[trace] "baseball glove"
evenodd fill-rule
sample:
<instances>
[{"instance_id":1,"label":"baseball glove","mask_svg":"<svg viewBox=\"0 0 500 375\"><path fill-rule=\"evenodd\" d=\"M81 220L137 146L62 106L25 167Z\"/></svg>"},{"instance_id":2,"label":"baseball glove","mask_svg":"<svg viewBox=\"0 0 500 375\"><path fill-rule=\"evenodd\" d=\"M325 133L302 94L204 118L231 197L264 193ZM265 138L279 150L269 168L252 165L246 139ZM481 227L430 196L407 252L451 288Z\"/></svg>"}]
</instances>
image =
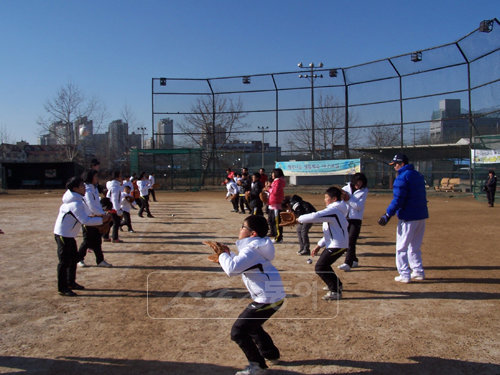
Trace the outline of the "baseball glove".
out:
<instances>
[{"instance_id":1,"label":"baseball glove","mask_svg":"<svg viewBox=\"0 0 500 375\"><path fill-rule=\"evenodd\" d=\"M95 227L99 232L100 234L104 234L108 233L113 223L110 216L108 215L107 215L103 217L103 223Z\"/></svg>"},{"instance_id":2,"label":"baseball glove","mask_svg":"<svg viewBox=\"0 0 500 375\"><path fill-rule=\"evenodd\" d=\"M267 205L268 203L268 193L263 191L260 194L259 192L259 197L261 201L262 201L264 205Z\"/></svg>"},{"instance_id":3,"label":"baseball glove","mask_svg":"<svg viewBox=\"0 0 500 375\"><path fill-rule=\"evenodd\" d=\"M297 222L295 214L292 212L280 212L280 220L281 218L280 226L292 226L296 224L297 224Z\"/></svg>"},{"instance_id":4,"label":"baseball glove","mask_svg":"<svg viewBox=\"0 0 500 375\"><path fill-rule=\"evenodd\" d=\"M209 256L208 255L208 260L212 261L210 262L218 263L219 259L219 255L225 252L230 252L229 248L225 245L218 242L212 241L203 241L203 244L210 246L214 252L215 253Z\"/></svg>"}]
</instances>

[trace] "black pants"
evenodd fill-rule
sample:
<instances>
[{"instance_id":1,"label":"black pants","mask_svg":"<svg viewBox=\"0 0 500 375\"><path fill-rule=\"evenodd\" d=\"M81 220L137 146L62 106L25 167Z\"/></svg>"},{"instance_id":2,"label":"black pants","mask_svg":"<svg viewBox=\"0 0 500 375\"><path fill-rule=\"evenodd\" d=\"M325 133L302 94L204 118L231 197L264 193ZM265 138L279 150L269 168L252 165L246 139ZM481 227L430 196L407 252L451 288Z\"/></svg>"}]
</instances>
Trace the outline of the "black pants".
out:
<instances>
[{"instance_id":1,"label":"black pants","mask_svg":"<svg viewBox=\"0 0 500 375\"><path fill-rule=\"evenodd\" d=\"M300 247L299 252L310 252L310 248L309 231L312 227L312 223L308 223L304 224L301 223L297 225L297 229L296 229L299 241L299 245Z\"/></svg>"},{"instance_id":2,"label":"black pants","mask_svg":"<svg viewBox=\"0 0 500 375\"><path fill-rule=\"evenodd\" d=\"M233 210L238 211L238 205L239 199L238 195L233 195L235 196L231 196L230 200L233 207Z\"/></svg>"},{"instance_id":3,"label":"black pants","mask_svg":"<svg viewBox=\"0 0 500 375\"><path fill-rule=\"evenodd\" d=\"M342 284L336 275L331 266L347 249L345 248L334 248L328 249L327 247L322 253L315 266L315 271L318 275L325 283L328 287L330 291L337 292Z\"/></svg>"},{"instance_id":4,"label":"black pants","mask_svg":"<svg viewBox=\"0 0 500 375\"><path fill-rule=\"evenodd\" d=\"M112 224L110 230L112 233L112 240L117 240L118 238L118 232L120 225L121 219L122 218L115 213L113 213L111 214L112 218ZM103 235L104 240L105 239L109 239L109 230L107 233Z\"/></svg>"},{"instance_id":5,"label":"black pants","mask_svg":"<svg viewBox=\"0 0 500 375\"><path fill-rule=\"evenodd\" d=\"M486 193L488 202L489 205L492 206L494 205L495 195L495 190L493 189L487 189Z\"/></svg>"},{"instance_id":6,"label":"black pants","mask_svg":"<svg viewBox=\"0 0 500 375\"><path fill-rule=\"evenodd\" d=\"M275 241L281 241L283 237L283 227L279 225L281 221L279 213L281 212L281 210L273 209L269 208L268 215L268 222L270 235L268 236L275 239Z\"/></svg>"},{"instance_id":7,"label":"black pants","mask_svg":"<svg viewBox=\"0 0 500 375\"><path fill-rule=\"evenodd\" d=\"M257 196L257 198L250 200L250 202L249 203L252 215L256 215L263 216L262 205L263 207L262 201Z\"/></svg>"},{"instance_id":8,"label":"black pants","mask_svg":"<svg viewBox=\"0 0 500 375\"><path fill-rule=\"evenodd\" d=\"M102 239L101 234L98 229L92 226L85 226L85 224L82 228L83 236L83 240L78 251L78 261L83 261L86 255L89 248L93 250L96 258L96 263L98 264L104 260L102 249Z\"/></svg>"},{"instance_id":9,"label":"black pants","mask_svg":"<svg viewBox=\"0 0 500 375\"><path fill-rule=\"evenodd\" d=\"M138 214L140 217L145 210L148 215L151 215L151 213L149 209L149 195L147 196L141 196L141 201L140 208Z\"/></svg>"},{"instance_id":10,"label":"black pants","mask_svg":"<svg viewBox=\"0 0 500 375\"><path fill-rule=\"evenodd\" d=\"M354 261L358 262L358 258L356 256L356 244L360 233L362 221L358 219L348 219L349 247L346 254L345 263L351 267L352 267Z\"/></svg>"},{"instance_id":11,"label":"black pants","mask_svg":"<svg viewBox=\"0 0 500 375\"><path fill-rule=\"evenodd\" d=\"M280 357L279 349L275 346L269 334L261 327L283 304L284 300L271 304L266 304L253 302L249 304L239 316L233 325L231 331L231 339L238 344L246 356L249 362L257 362L263 368L267 368L265 361L266 358L272 360Z\"/></svg>"},{"instance_id":12,"label":"black pants","mask_svg":"<svg viewBox=\"0 0 500 375\"><path fill-rule=\"evenodd\" d=\"M156 200L155 191L154 189L149 189L148 191L150 196L152 196L154 202L158 201Z\"/></svg>"},{"instance_id":13,"label":"black pants","mask_svg":"<svg viewBox=\"0 0 500 375\"><path fill-rule=\"evenodd\" d=\"M123 218L120 224L120 228L121 227L126 225L128 229L128 231L132 231L133 230L132 227L130 213L125 211L123 211Z\"/></svg>"},{"instance_id":14,"label":"black pants","mask_svg":"<svg viewBox=\"0 0 500 375\"><path fill-rule=\"evenodd\" d=\"M55 235L55 240L57 244L57 253L59 261L57 268L58 287L58 291L63 292L70 290L71 286L75 284L76 276L76 270L78 259L76 239L72 238Z\"/></svg>"},{"instance_id":15,"label":"black pants","mask_svg":"<svg viewBox=\"0 0 500 375\"><path fill-rule=\"evenodd\" d=\"M245 194L239 194L239 198L240 212L241 210L244 214L245 212L245 208L247 208L250 214L251 212L251 210L246 199Z\"/></svg>"}]
</instances>

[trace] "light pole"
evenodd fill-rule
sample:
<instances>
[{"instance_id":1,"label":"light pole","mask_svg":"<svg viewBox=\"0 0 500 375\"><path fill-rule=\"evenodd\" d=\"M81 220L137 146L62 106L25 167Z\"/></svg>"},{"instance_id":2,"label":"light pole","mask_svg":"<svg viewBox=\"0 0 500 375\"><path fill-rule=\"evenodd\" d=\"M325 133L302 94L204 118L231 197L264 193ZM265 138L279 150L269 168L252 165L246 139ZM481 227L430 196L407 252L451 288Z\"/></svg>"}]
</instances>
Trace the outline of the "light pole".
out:
<instances>
[{"instance_id":1,"label":"light pole","mask_svg":"<svg viewBox=\"0 0 500 375\"><path fill-rule=\"evenodd\" d=\"M261 150L262 159L261 164L261 168L264 168L265 161L264 152L264 140L265 130L266 130L270 127L266 126L257 126L257 128L261 131L262 135Z\"/></svg>"},{"instance_id":2,"label":"light pole","mask_svg":"<svg viewBox=\"0 0 500 375\"><path fill-rule=\"evenodd\" d=\"M310 63L308 67L304 67L301 61L298 65L299 68L308 69L310 73L304 75L300 73L299 78L305 78L309 80L311 84L311 136L312 152L311 156L313 161L315 158L315 134L314 111L314 80L317 78L323 78L323 74L314 74L315 68L314 63ZM320 62L317 68L322 68L324 63Z\"/></svg>"},{"instance_id":3,"label":"light pole","mask_svg":"<svg viewBox=\"0 0 500 375\"><path fill-rule=\"evenodd\" d=\"M141 130L142 135L141 142L141 148L144 149L144 139L145 131L148 129L145 127L139 127L137 128L140 132Z\"/></svg>"}]
</instances>

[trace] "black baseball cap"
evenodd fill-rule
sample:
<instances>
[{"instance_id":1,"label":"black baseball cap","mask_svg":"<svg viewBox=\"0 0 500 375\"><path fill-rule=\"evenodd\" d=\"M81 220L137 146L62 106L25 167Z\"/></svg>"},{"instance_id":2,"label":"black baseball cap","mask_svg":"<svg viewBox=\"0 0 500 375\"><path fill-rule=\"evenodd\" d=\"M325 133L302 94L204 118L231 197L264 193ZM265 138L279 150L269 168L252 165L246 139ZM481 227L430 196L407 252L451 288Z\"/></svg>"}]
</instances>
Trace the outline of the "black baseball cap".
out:
<instances>
[{"instance_id":1,"label":"black baseball cap","mask_svg":"<svg viewBox=\"0 0 500 375\"><path fill-rule=\"evenodd\" d=\"M393 165L397 163L401 163L408 164L408 158L406 155L402 154L395 154L393 158L389 165Z\"/></svg>"}]
</instances>

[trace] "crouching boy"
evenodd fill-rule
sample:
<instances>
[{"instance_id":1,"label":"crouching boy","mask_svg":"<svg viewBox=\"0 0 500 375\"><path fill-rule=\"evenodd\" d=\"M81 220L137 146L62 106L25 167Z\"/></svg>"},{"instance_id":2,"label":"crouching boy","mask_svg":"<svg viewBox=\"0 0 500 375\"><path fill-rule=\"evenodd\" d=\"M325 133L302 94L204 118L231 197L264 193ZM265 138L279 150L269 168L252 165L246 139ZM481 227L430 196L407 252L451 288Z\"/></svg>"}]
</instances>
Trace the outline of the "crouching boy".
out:
<instances>
[{"instance_id":1,"label":"crouching boy","mask_svg":"<svg viewBox=\"0 0 500 375\"><path fill-rule=\"evenodd\" d=\"M269 334L265 332L262 326L283 304L285 296L283 285L279 272L271 263L275 255L275 251L272 241L267 237L268 227L267 220L263 216L253 215L245 219L239 233L239 238L236 242L238 254L227 252L219 255L219 263L228 276L242 275L242 279L250 294L253 301L243 311L235 322L231 330L231 339L239 345L249 361L249 366L245 369L236 373L237 375L256 374L263 373L267 367L266 359L275 364L279 359L280 353Z\"/></svg>"}]
</instances>

